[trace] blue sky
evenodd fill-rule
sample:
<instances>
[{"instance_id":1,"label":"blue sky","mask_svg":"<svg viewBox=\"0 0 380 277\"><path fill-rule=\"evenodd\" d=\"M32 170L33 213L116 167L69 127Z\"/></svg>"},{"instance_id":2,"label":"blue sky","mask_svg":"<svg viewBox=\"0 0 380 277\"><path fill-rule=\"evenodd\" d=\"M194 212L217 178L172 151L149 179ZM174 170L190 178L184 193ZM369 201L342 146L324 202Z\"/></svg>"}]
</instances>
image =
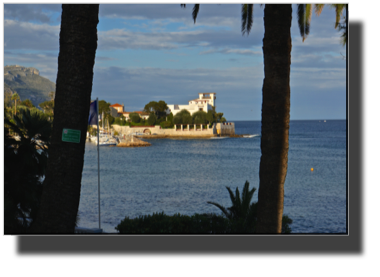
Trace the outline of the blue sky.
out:
<instances>
[{"instance_id":1,"label":"blue sky","mask_svg":"<svg viewBox=\"0 0 380 277\"><path fill-rule=\"evenodd\" d=\"M254 5L254 22L249 36L241 36L241 6L237 4L202 4L195 25L191 16L193 4L188 4L185 10L178 4L101 4L99 13L98 36L98 46L95 63L92 98L104 99L112 104L117 103L124 104L127 111L141 110L147 102L163 100L169 104L187 104L188 100L194 99L200 92L216 92L217 96L216 104L218 112L223 112L227 120L261 120L261 113L263 74L262 40L264 35L263 16L264 8L259 5ZM334 27L335 11L326 6L320 16L312 15L310 35L303 43L297 26L296 6L294 6L292 26L291 105L291 120L306 119L346 119L346 62L343 58L346 54L346 49L340 43L340 34ZM16 64L39 69L42 76L56 82L61 9L61 4L4 4L4 65Z\"/></svg>"}]
</instances>

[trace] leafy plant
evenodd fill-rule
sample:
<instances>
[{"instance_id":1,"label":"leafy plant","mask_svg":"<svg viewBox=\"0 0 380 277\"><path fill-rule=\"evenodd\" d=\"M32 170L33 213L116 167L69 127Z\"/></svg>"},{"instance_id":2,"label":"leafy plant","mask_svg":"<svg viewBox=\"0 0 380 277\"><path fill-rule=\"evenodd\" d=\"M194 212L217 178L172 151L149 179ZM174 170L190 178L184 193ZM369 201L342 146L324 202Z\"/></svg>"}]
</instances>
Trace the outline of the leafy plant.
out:
<instances>
[{"instance_id":1,"label":"leafy plant","mask_svg":"<svg viewBox=\"0 0 380 277\"><path fill-rule=\"evenodd\" d=\"M215 206L219 208L230 222L233 224L235 232L248 232L250 233L254 231L255 220L256 212L256 203L251 203L252 197L257 188L252 188L252 190L249 190L249 183L250 182L246 181L242 193L242 197L240 198L239 188L236 188L235 196L231 189L232 188L227 187L232 204L232 207L226 208L221 205L217 203L208 201L207 203Z\"/></svg>"},{"instance_id":2,"label":"leafy plant","mask_svg":"<svg viewBox=\"0 0 380 277\"><path fill-rule=\"evenodd\" d=\"M227 187L232 204L232 207L226 208L219 204L214 202L208 201L207 203L215 206L219 208L227 219L231 222L231 233L254 233L256 225L257 219L257 203L255 202L251 203L253 195L256 190L256 188L249 189L249 183L250 182L246 181L243 189L241 197L238 187L236 188L235 195L231 189L232 188ZM288 226L293 222L288 216L283 215L282 233L290 233L292 229Z\"/></svg>"},{"instance_id":3,"label":"leafy plant","mask_svg":"<svg viewBox=\"0 0 380 277\"><path fill-rule=\"evenodd\" d=\"M146 215L131 219L127 217L118 224L115 228L119 233L126 234L218 234L227 233L229 226L228 220L222 216L213 214L195 214L191 216L186 215L182 215L178 213L171 216L165 215L163 211L160 213L154 213L151 215Z\"/></svg>"},{"instance_id":4,"label":"leafy plant","mask_svg":"<svg viewBox=\"0 0 380 277\"><path fill-rule=\"evenodd\" d=\"M46 115L37 109L30 109L20 109L18 115L13 117L5 117L4 122L4 189L5 209L4 213L5 217L5 233L23 233L29 225L29 222L34 220L38 210L42 191L42 184L41 177L44 177L47 162L48 148L50 142L51 124L48 120Z\"/></svg>"},{"instance_id":5,"label":"leafy plant","mask_svg":"<svg viewBox=\"0 0 380 277\"><path fill-rule=\"evenodd\" d=\"M195 112L192 116L193 122L196 124L205 124L207 121L207 113L203 111L199 111Z\"/></svg>"},{"instance_id":6,"label":"leafy plant","mask_svg":"<svg viewBox=\"0 0 380 277\"><path fill-rule=\"evenodd\" d=\"M134 113L130 113L129 116L129 117L133 123L139 123L141 120L140 116L136 113L132 112Z\"/></svg>"},{"instance_id":7,"label":"leafy plant","mask_svg":"<svg viewBox=\"0 0 380 277\"><path fill-rule=\"evenodd\" d=\"M156 123L157 119L156 115L152 112L152 114L151 112L147 121L148 125L154 125Z\"/></svg>"}]
</instances>

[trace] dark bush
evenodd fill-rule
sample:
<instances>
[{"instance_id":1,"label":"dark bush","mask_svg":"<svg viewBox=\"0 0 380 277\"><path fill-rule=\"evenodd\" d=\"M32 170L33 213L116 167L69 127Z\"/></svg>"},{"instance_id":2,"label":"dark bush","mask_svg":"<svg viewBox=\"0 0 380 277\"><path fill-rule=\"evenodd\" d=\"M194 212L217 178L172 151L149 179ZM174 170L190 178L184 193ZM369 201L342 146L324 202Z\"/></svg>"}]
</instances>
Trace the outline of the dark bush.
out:
<instances>
[{"instance_id":1,"label":"dark bush","mask_svg":"<svg viewBox=\"0 0 380 277\"><path fill-rule=\"evenodd\" d=\"M133 123L139 123L141 119L139 115L140 114L135 113L131 113L130 112L129 117Z\"/></svg>"},{"instance_id":2,"label":"dark bush","mask_svg":"<svg viewBox=\"0 0 380 277\"><path fill-rule=\"evenodd\" d=\"M115 229L122 234L217 234L226 233L229 229L229 223L227 219L221 215L211 214L195 214L191 216L178 214L171 216L165 215L163 211L160 213L153 213L153 215L148 215L140 216L137 218L131 219L127 216Z\"/></svg>"},{"instance_id":3,"label":"dark bush","mask_svg":"<svg viewBox=\"0 0 380 277\"><path fill-rule=\"evenodd\" d=\"M193 123L192 116L191 117L190 112L184 109L185 110L182 110L173 117L173 120L174 124L191 124Z\"/></svg>"},{"instance_id":4,"label":"dark bush","mask_svg":"<svg viewBox=\"0 0 380 277\"><path fill-rule=\"evenodd\" d=\"M157 119L156 115L152 112L151 114L150 112L149 118L147 120L148 125L151 126L155 124L157 120Z\"/></svg>"},{"instance_id":5,"label":"dark bush","mask_svg":"<svg viewBox=\"0 0 380 277\"><path fill-rule=\"evenodd\" d=\"M207 113L203 111L199 111L195 112L192 116L193 122L196 124L204 124L208 121L207 118Z\"/></svg>"},{"instance_id":6,"label":"dark bush","mask_svg":"<svg viewBox=\"0 0 380 277\"><path fill-rule=\"evenodd\" d=\"M173 128L174 126L175 125L171 122L169 121L165 121L160 123L161 128L165 129L166 128Z\"/></svg>"}]
</instances>

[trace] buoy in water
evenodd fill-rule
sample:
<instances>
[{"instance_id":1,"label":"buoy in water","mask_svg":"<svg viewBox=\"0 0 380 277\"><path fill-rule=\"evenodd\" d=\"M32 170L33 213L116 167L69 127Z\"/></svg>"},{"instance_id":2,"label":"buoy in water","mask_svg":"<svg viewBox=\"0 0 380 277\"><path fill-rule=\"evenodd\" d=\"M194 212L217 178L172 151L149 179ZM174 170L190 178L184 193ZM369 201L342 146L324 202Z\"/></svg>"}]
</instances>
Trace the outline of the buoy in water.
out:
<instances>
[{"instance_id":1,"label":"buoy in water","mask_svg":"<svg viewBox=\"0 0 380 277\"><path fill-rule=\"evenodd\" d=\"M315 169L311 168L311 172L312 171Z\"/></svg>"}]
</instances>

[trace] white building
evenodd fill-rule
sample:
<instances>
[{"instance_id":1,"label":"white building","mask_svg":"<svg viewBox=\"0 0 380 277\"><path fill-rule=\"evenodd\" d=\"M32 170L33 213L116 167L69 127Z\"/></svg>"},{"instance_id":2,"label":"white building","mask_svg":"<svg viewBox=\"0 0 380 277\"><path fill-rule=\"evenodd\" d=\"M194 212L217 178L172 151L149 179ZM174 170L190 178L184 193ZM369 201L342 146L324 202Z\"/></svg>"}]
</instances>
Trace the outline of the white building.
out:
<instances>
[{"instance_id":1,"label":"white building","mask_svg":"<svg viewBox=\"0 0 380 277\"><path fill-rule=\"evenodd\" d=\"M174 116L179 112L184 109L185 109L190 112L191 115L196 112L199 111L203 111L207 113L210 110L212 110L212 107L215 107L216 93L212 92L207 92L209 93L199 93L199 98L197 99L190 100L188 105L168 104L168 114L173 113L173 117Z\"/></svg>"}]
</instances>

